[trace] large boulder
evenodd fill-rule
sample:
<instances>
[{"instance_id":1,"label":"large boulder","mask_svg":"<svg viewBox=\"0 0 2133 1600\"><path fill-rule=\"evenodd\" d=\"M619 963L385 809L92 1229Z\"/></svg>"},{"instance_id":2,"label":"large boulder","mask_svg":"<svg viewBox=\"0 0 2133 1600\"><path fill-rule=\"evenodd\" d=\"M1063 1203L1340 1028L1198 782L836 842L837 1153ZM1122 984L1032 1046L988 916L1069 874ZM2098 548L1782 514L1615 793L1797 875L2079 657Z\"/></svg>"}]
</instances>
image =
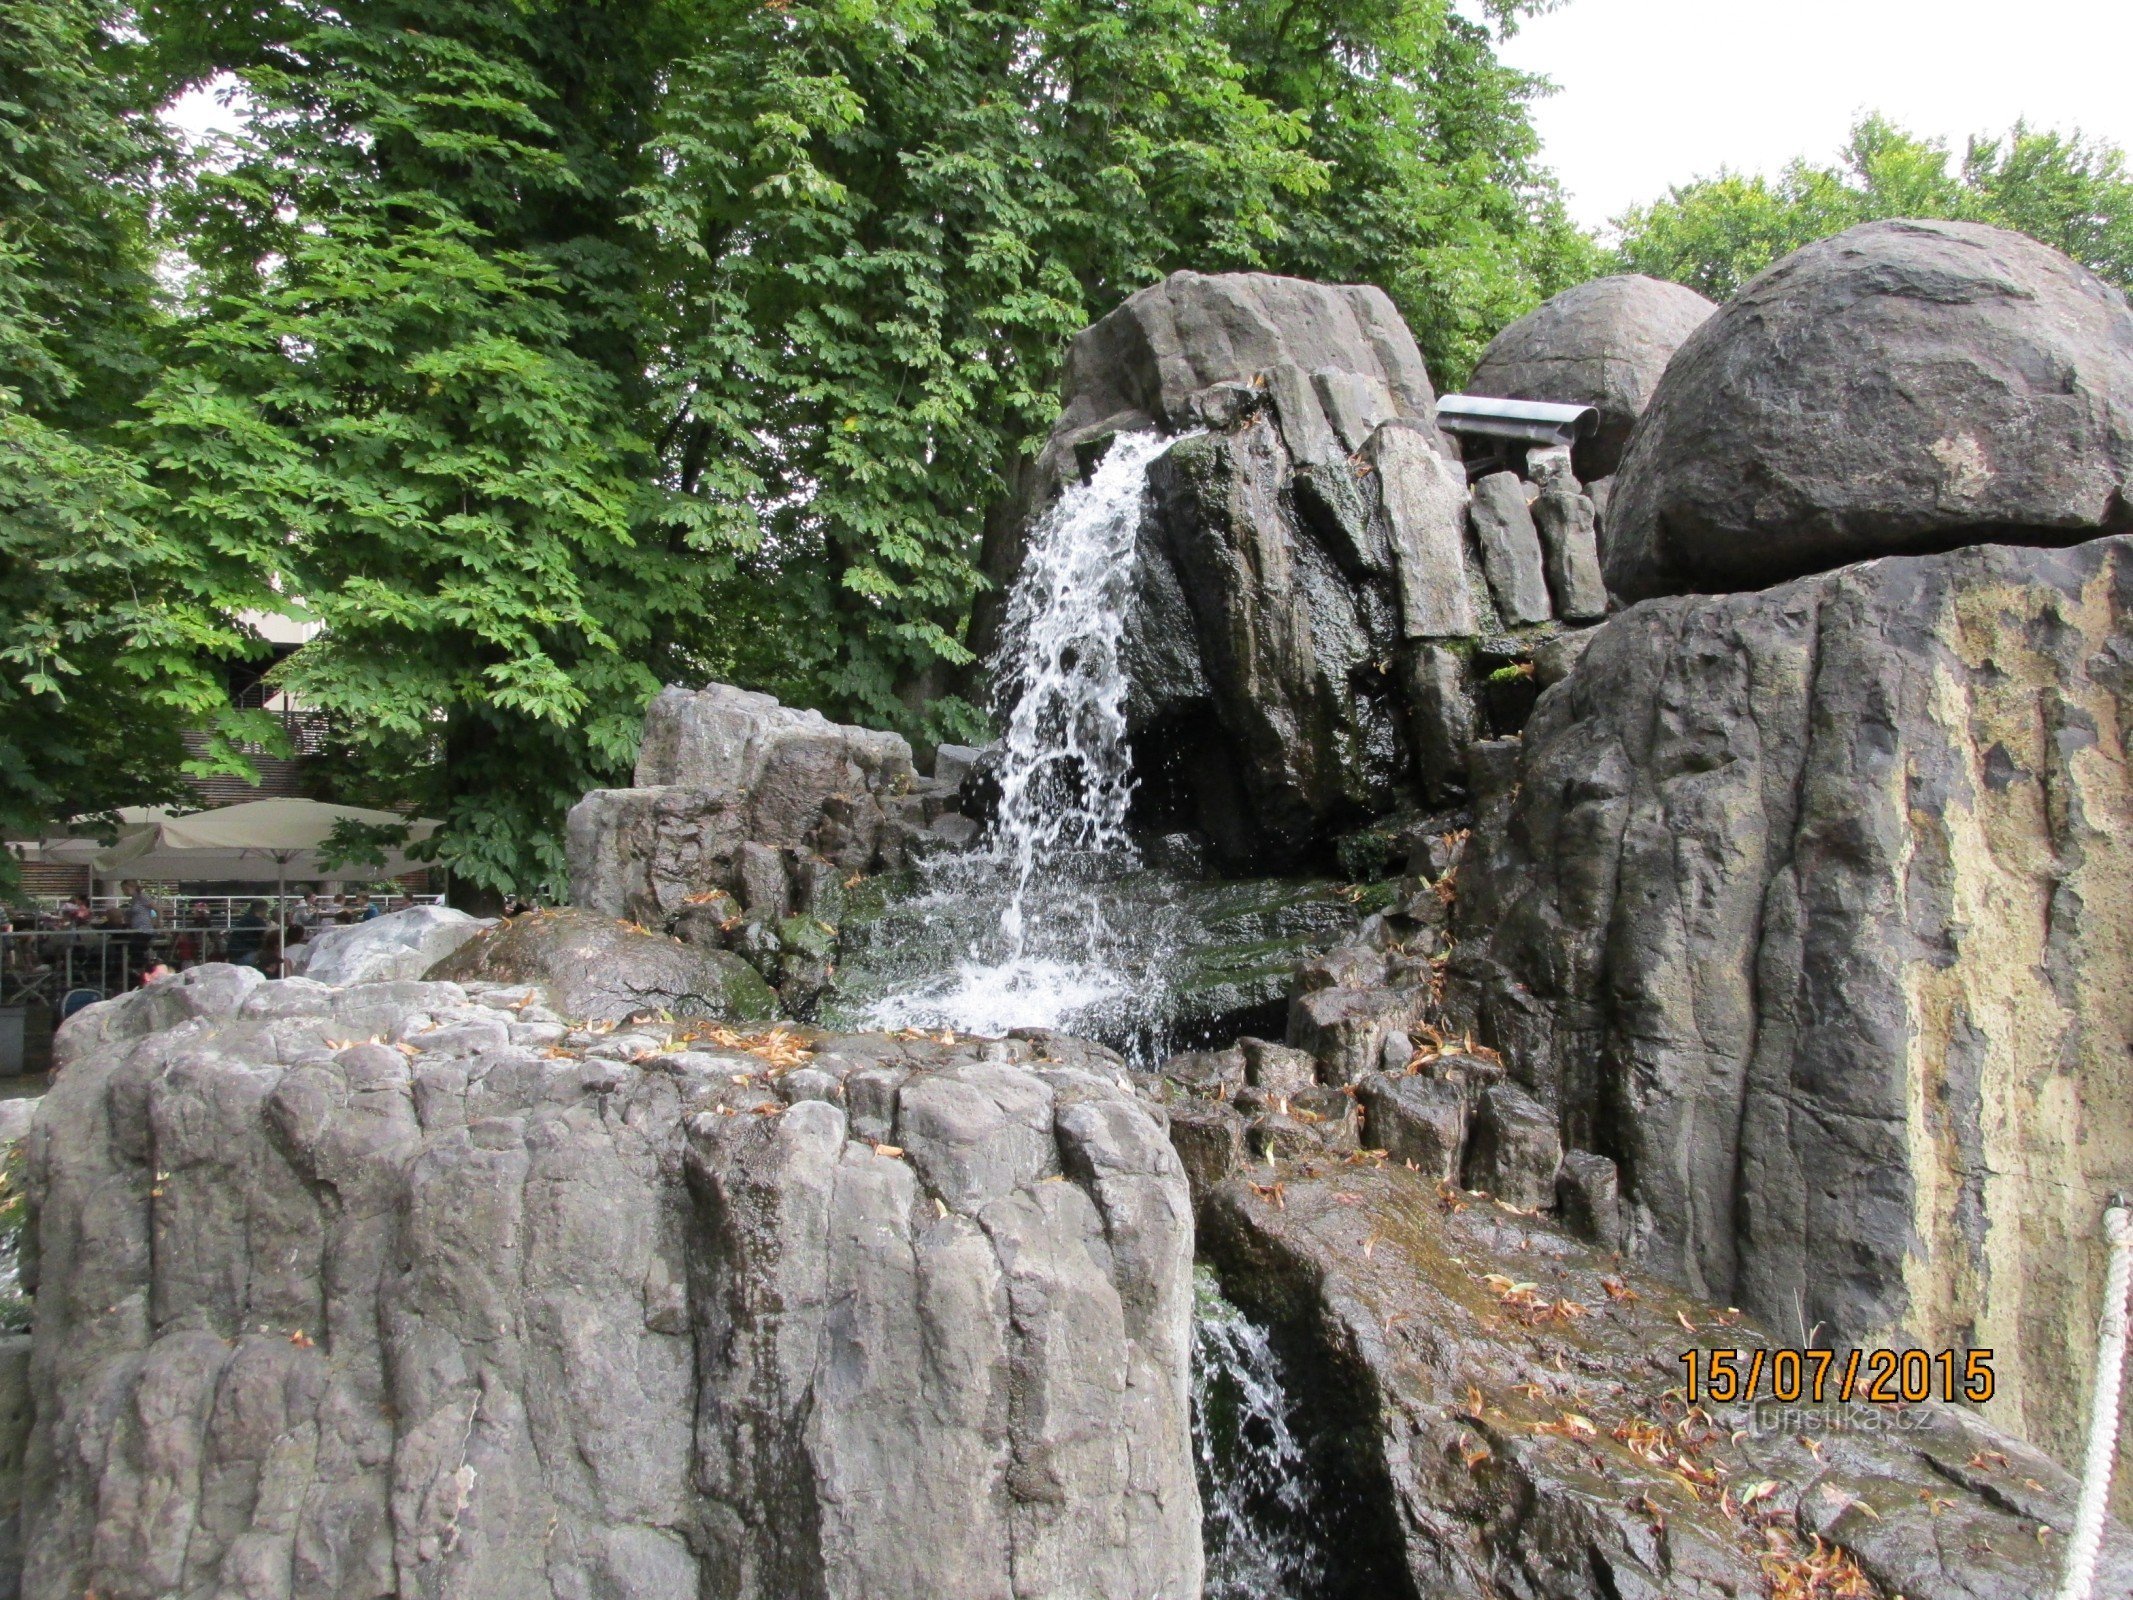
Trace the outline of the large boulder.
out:
<instances>
[{"instance_id":1,"label":"large boulder","mask_svg":"<svg viewBox=\"0 0 2133 1600\"><path fill-rule=\"evenodd\" d=\"M1687 340L1668 367L1624 458L1606 513L1605 573L1619 597L1747 589L1877 555L1942 550L1990 539L2065 545L2133 525L2133 316L2120 292L2055 250L2013 232L1961 222L1893 221L1865 224L1795 252L1761 274Z\"/></svg>"},{"instance_id":2,"label":"large boulder","mask_svg":"<svg viewBox=\"0 0 2133 1600\"><path fill-rule=\"evenodd\" d=\"M1435 393L1418 347L1390 297L1372 285L1331 285L1261 273L1204 274L1182 270L1139 292L1076 336L1068 348L1063 387L1065 404L1042 459L1061 483L1078 475L1075 451L1107 433L1147 430L1178 433L1220 418L1234 385L1259 383L1274 388L1309 464L1358 450L1379 423L1397 416L1433 428Z\"/></svg>"},{"instance_id":3,"label":"large boulder","mask_svg":"<svg viewBox=\"0 0 2133 1600\"><path fill-rule=\"evenodd\" d=\"M1574 446L1576 476L1589 483L1614 474L1633 429L1676 351L1716 309L1710 300L1683 286L1632 273L1596 279L1562 292L1504 328L1490 343L1465 386L1466 393L1482 396L1587 405L1600 413L1595 431Z\"/></svg>"},{"instance_id":4,"label":"large boulder","mask_svg":"<svg viewBox=\"0 0 2133 1600\"><path fill-rule=\"evenodd\" d=\"M23 1483L30 1600L173 1595L453 1596L463 1600L877 1600L1133 1600L1200 1593L1199 1511L1188 1425L1192 1225L1185 1179L1157 1121L1108 1076L1044 1057L1034 1043L824 1038L805 1064L782 1033L748 1053L676 1026L562 1033L513 991L402 983L338 989L290 980L222 990L175 1029L142 996L116 1002L46 1097L29 1153L36 1416Z\"/></svg>"},{"instance_id":5,"label":"large boulder","mask_svg":"<svg viewBox=\"0 0 2133 1600\"><path fill-rule=\"evenodd\" d=\"M742 856L749 845L785 853L784 871L804 872L815 857L848 872L874 870L897 835L906 797L914 786L911 751L897 734L831 723L818 712L785 707L768 695L715 684L698 691L669 685L649 705L633 788L589 791L568 815L567 836L573 903L661 927L686 904L710 891L743 891ZM776 898L781 909L796 888L782 884Z\"/></svg>"},{"instance_id":6,"label":"large boulder","mask_svg":"<svg viewBox=\"0 0 2133 1600\"><path fill-rule=\"evenodd\" d=\"M1329 285L1259 273L1204 274L1181 270L1139 292L1075 336L1069 347L1062 387L1062 413L1041 453L1027 462L988 522L981 566L994 585L977 605L972 639L982 657L997 645L1007 595L1021 566L1030 526L1069 484L1086 475L1109 435L1135 431L1178 433L1228 419L1253 387L1275 390L1302 453L1315 461L1355 452L1379 423L1398 417L1434 433L1436 399L1421 354L1398 311L1382 290L1366 285Z\"/></svg>"},{"instance_id":7,"label":"large boulder","mask_svg":"<svg viewBox=\"0 0 2133 1600\"><path fill-rule=\"evenodd\" d=\"M1560 1118L1566 1143L1619 1162L1633 1254L1707 1298L1761 1315L1786 1339L1992 1349L2000 1387L1986 1415L2070 1463L2080 1459L2105 1262L2098 1217L2133 1153L2133 1085L2123 1051L2133 1032L2133 789L2125 738L2133 720L2133 539L2114 537L2064 549L1994 546L1868 563L1746 595L1650 601L1609 622L1538 708L1477 802L1479 838L1460 868L1452 1026L1475 1025Z\"/></svg>"},{"instance_id":8,"label":"large boulder","mask_svg":"<svg viewBox=\"0 0 2133 1600\"><path fill-rule=\"evenodd\" d=\"M323 927L306 942L310 953L302 968L304 977L332 985L421 978L429 969L492 923L442 905L421 905L353 924Z\"/></svg>"},{"instance_id":9,"label":"large boulder","mask_svg":"<svg viewBox=\"0 0 2133 1600\"><path fill-rule=\"evenodd\" d=\"M690 943L575 907L522 914L477 934L431 968L426 975L440 981L541 985L556 1010L573 1019L612 1022L655 1011L725 1020L764 1020L778 1015L777 999L754 967L732 952Z\"/></svg>"}]
</instances>

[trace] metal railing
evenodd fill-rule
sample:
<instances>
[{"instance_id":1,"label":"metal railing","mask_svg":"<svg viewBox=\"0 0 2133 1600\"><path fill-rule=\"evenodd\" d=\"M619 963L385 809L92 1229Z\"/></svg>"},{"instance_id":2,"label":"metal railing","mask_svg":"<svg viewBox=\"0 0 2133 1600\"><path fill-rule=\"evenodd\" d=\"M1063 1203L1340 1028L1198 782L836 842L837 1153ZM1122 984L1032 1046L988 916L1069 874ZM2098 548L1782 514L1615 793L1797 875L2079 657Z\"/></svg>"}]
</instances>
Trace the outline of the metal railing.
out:
<instances>
[{"instance_id":1,"label":"metal railing","mask_svg":"<svg viewBox=\"0 0 2133 1600\"><path fill-rule=\"evenodd\" d=\"M150 884L150 898L159 913L158 932L181 928L228 928L252 904L264 905L267 920L277 922L284 908L292 916L302 904L302 892L277 897L273 892L232 895L191 895L162 892L163 886ZM412 894L396 888L371 891L371 903L383 910L402 909L409 905L442 904L445 896L437 893ZM91 909L100 914L127 908L129 896L91 896ZM352 895L337 900L322 898L317 909L329 922L350 908ZM46 897L37 903L41 912L55 913L61 902Z\"/></svg>"},{"instance_id":2,"label":"metal railing","mask_svg":"<svg viewBox=\"0 0 2133 1600\"><path fill-rule=\"evenodd\" d=\"M0 933L0 1005L43 1004L57 1013L68 995L78 990L94 991L100 999L113 997L136 985L140 971L158 957L153 937L115 930L37 930Z\"/></svg>"}]
</instances>

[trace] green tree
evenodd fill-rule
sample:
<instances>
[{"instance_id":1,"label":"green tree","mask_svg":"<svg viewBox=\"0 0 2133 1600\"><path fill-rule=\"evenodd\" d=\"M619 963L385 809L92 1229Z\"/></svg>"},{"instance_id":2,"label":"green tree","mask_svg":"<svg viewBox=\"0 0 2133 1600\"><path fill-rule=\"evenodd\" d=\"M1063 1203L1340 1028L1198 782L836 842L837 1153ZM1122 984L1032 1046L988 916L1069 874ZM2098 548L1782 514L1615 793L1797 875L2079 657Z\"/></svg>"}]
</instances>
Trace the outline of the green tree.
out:
<instances>
[{"instance_id":1,"label":"green tree","mask_svg":"<svg viewBox=\"0 0 2133 1600\"><path fill-rule=\"evenodd\" d=\"M259 601L322 622L325 631L279 670L281 685L334 719L356 759L352 783L368 797L432 811L448 822L441 859L466 883L493 890L559 886L561 812L584 790L627 772L643 704L675 659L676 630L717 558L681 504L661 492L649 440L645 252L630 249L622 198L643 169L644 115L666 39L655 6L469 3L281 10L265 34L252 14L214 61L242 84L248 131L172 198L197 273L179 340L140 429L174 539L244 565L274 590Z\"/></svg>"},{"instance_id":2,"label":"green tree","mask_svg":"<svg viewBox=\"0 0 2133 1600\"><path fill-rule=\"evenodd\" d=\"M180 786L181 724L208 717L222 696L186 607L168 604L177 553L144 519L153 497L118 431L155 369L150 193L164 144L139 90L132 47L121 42L119 13L96 0L0 0L0 834L36 834L51 819L175 796Z\"/></svg>"},{"instance_id":3,"label":"green tree","mask_svg":"<svg viewBox=\"0 0 2133 1600\"><path fill-rule=\"evenodd\" d=\"M1538 168L1525 106L1539 86L1494 61L1491 32L1438 0L1188 4L1177 0L1018 0L965 10L904 0L714 0L700 16L707 47L678 70L661 121L659 175L644 187L642 218L673 265L662 459L668 482L746 554L714 605L740 622L718 648L733 674L827 710L936 736L972 731L973 710L942 690L963 652L982 521L1053 418L1059 355L1072 332L1169 270L1259 268L1384 284L1409 315L1439 374L1461 375L1494 328L1594 266Z\"/></svg>"},{"instance_id":4,"label":"green tree","mask_svg":"<svg viewBox=\"0 0 2133 1600\"><path fill-rule=\"evenodd\" d=\"M128 437L144 464L156 539L195 556L187 612L207 646L235 650L234 602L317 618L325 632L279 670L283 685L336 718L348 797L441 814L440 852L459 877L495 889L557 886L562 810L585 788L626 774L644 700L662 678L725 676L831 712L939 737L979 726L955 694L984 518L1053 418L1059 357L1073 331L1168 270L1257 267L1386 283L1443 375L1459 372L1491 330L1590 266L1540 170L1524 106L1539 86L1496 63L1492 44L1529 0L1500 0L1485 26L1438 0L1220 0L1010 0L973 10L905 0L405 0L348 8L292 0L257 8L151 5L140 21L166 91L229 74L245 132L161 193L187 265L160 372Z\"/></svg>"},{"instance_id":5,"label":"green tree","mask_svg":"<svg viewBox=\"0 0 2133 1600\"><path fill-rule=\"evenodd\" d=\"M1974 220L2016 229L2061 249L2122 288L2133 288L2133 179L2118 148L2099 141L2017 126L2003 138L1972 137L1959 161L1942 141L1918 138L1873 115L1858 123L1835 163L1823 166L1795 160L1774 179L1726 173L1674 187L1664 199L1630 210L1618 222L1620 268L1678 281L1720 300L1785 253L1864 221L1905 216Z\"/></svg>"}]
</instances>

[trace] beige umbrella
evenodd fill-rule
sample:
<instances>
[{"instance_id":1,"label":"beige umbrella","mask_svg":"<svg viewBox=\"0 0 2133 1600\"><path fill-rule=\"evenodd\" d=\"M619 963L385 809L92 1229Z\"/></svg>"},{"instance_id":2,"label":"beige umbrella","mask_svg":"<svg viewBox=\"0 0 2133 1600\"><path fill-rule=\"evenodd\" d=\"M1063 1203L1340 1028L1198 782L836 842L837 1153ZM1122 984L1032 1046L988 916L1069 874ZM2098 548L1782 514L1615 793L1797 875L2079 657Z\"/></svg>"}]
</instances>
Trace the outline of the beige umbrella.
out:
<instances>
[{"instance_id":1,"label":"beige umbrella","mask_svg":"<svg viewBox=\"0 0 2133 1600\"><path fill-rule=\"evenodd\" d=\"M130 877L197 881L215 879L277 883L277 905L285 898L288 877L321 877L340 869L327 866L321 852L337 825L345 821L373 827L405 826L409 845L428 838L440 824L433 820L296 798L277 798L248 802L182 816L163 815L132 828L113 846L98 853L93 862L99 876L123 872ZM387 848L380 876L394 877L419 869L422 863L409 860L402 848Z\"/></svg>"}]
</instances>

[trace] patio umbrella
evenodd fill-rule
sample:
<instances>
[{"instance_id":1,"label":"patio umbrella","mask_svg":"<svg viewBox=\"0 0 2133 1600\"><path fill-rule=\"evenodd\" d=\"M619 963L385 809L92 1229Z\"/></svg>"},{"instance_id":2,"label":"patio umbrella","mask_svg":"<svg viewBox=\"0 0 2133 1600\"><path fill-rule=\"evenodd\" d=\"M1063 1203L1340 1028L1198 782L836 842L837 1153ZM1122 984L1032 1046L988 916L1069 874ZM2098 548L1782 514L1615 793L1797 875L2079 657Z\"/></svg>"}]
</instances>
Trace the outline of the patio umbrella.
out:
<instances>
[{"instance_id":1,"label":"patio umbrella","mask_svg":"<svg viewBox=\"0 0 2133 1600\"><path fill-rule=\"evenodd\" d=\"M341 869L327 866L321 852L336 826L345 820L370 826L406 826L409 845L427 838L439 825L436 821L297 798L278 798L248 802L182 816L164 815L130 829L115 845L98 853L93 864L98 875L190 881L218 879L277 884L277 905L284 897L289 876L320 878ZM394 877L420 868L399 849L388 849L379 876Z\"/></svg>"}]
</instances>

